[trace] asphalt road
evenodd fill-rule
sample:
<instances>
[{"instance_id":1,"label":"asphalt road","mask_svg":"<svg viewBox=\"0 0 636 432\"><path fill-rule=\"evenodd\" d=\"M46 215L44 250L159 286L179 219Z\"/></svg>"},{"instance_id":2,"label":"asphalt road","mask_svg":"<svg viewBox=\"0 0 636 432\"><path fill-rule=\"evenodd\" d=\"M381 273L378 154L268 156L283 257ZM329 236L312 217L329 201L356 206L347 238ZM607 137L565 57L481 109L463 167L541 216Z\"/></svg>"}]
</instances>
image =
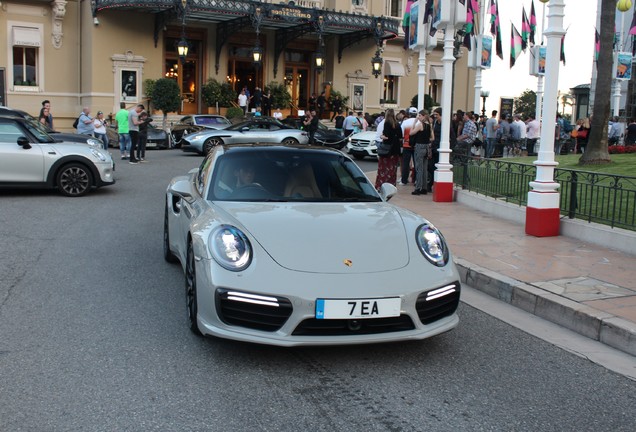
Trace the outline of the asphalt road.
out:
<instances>
[{"instance_id":1,"label":"asphalt road","mask_svg":"<svg viewBox=\"0 0 636 432\"><path fill-rule=\"evenodd\" d=\"M514 431L633 431L636 424L636 382L554 346L467 305L460 305L460 325L454 331L422 342L349 347L284 349L195 336L187 329L182 268L168 264L162 258L163 194L169 179L199 165L201 158L175 150L148 152L149 163L134 166L117 160L117 184L76 199L60 197L56 192L0 192L0 431Z\"/></svg>"}]
</instances>

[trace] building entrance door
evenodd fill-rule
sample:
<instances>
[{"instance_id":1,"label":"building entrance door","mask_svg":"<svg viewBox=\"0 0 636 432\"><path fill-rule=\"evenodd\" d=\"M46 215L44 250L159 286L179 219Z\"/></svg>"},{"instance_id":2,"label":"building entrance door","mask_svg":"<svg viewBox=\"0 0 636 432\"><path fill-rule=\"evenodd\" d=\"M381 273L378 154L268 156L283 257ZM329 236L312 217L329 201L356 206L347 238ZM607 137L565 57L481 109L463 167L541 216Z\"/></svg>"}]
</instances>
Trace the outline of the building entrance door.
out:
<instances>
[{"instance_id":1,"label":"building entrance door","mask_svg":"<svg viewBox=\"0 0 636 432\"><path fill-rule=\"evenodd\" d=\"M309 68L305 66L287 66L285 69L285 74L284 79L287 90L292 97L291 116L298 116L298 111L302 110L306 111L308 107L309 91Z\"/></svg>"},{"instance_id":2,"label":"building entrance door","mask_svg":"<svg viewBox=\"0 0 636 432\"><path fill-rule=\"evenodd\" d=\"M178 84L181 95L181 105L179 110L179 114L194 114L201 113L204 108L201 98L201 91L203 71L201 66L204 64L202 56L204 51L203 46L203 35L193 33L188 35L189 50L186 59L179 59L176 47L180 38L171 34L166 37L165 42L165 57L164 76L175 80Z\"/></svg>"}]
</instances>

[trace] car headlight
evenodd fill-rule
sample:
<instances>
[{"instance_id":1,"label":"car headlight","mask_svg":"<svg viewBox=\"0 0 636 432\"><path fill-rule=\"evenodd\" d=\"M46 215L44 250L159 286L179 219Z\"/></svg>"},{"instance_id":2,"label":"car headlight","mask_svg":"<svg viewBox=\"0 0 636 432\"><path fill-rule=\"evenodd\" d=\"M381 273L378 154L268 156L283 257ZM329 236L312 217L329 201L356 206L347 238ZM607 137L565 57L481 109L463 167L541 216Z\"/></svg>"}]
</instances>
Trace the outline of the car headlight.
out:
<instances>
[{"instance_id":1,"label":"car headlight","mask_svg":"<svg viewBox=\"0 0 636 432\"><path fill-rule=\"evenodd\" d=\"M449 260L449 253L447 245L444 238L437 228L436 228L431 224L429 222L418 227L416 231L416 239L419 249L429 262L439 267L445 266Z\"/></svg>"},{"instance_id":2,"label":"car headlight","mask_svg":"<svg viewBox=\"0 0 636 432\"><path fill-rule=\"evenodd\" d=\"M229 225L221 225L214 230L210 235L209 240L209 248L215 261L224 268L231 271L242 271L250 265L252 257L252 250L250 242L244 233L236 227Z\"/></svg>"},{"instance_id":3,"label":"car headlight","mask_svg":"<svg viewBox=\"0 0 636 432\"><path fill-rule=\"evenodd\" d=\"M106 161L107 159L106 155L104 154L99 150L95 149L91 149L92 154L97 158L102 161Z\"/></svg>"},{"instance_id":4,"label":"car headlight","mask_svg":"<svg viewBox=\"0 0 636 432\"><path fill-rule=\"evenodd\" d=\"M101 140L93 138L88 138L87 140L87 144L91 145L91 146L103 148L103 143Z\"/></svg>"}]
</instances>

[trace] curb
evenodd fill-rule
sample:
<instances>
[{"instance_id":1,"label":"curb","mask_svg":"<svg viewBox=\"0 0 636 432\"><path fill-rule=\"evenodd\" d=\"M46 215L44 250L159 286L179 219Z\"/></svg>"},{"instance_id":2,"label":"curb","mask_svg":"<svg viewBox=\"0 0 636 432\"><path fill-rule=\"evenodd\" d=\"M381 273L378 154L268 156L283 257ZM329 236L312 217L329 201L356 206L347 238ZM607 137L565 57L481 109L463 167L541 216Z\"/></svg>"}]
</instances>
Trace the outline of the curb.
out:
<instances>
[{"instance_id":1,"label":"curb","mask_svg":"<svg viewBox=\"0 0 636 432\"><path fill-rule=\"evenodd\" d=\"M577 333L634 356L636 356L636 324L608 313L573 301L544 290L540 288L499 274L459 258L454 259L461 277L462 283L541 318L564 327Z\"/></svg>"}]
</instances>

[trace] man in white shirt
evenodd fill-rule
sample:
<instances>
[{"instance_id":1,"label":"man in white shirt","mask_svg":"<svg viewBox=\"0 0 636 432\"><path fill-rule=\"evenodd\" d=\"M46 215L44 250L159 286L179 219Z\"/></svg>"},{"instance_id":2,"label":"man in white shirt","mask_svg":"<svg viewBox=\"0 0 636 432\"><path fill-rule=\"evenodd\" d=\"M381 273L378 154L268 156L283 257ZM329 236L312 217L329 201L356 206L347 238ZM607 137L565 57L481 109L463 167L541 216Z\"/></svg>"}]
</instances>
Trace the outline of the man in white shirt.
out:
<instances>
[{"instance_id":1,"label":"man in white shirt","mask_svg":"<svg viewBox=\"0 0 636 432\"><path fill-rule=\"evenodd\" d=\"M531 156L536 156L535 147L537 141L540 136L540 124L533 114L528 115L527 128L527 139L526 143L528 155Z\"/></svg>"},{"instance_id":2,"label":"man in white shirt","mask_svg":"<svg viewBox=\"0 0 636 432\"><path fill-rule=\"evenodd\" d=\"M513 137L513 155L518 157L521 153L521 149L525 150L526 146L526 125L521 119L521 114L515 114L513 123L514 133L511 129L511 133Z\"/></svg>"},{"instance_id":3,"label":"man in white shirt","mask_svg":"<svg viewBox=\"0 0 636 432\"><path fill-rule=\"evenodd\" d=\"M244 90L242 90L238 97L238 101L239 107L243 110L244 114L246 113L247 109L247 96Z\"/></svg>"}]
</instances>

